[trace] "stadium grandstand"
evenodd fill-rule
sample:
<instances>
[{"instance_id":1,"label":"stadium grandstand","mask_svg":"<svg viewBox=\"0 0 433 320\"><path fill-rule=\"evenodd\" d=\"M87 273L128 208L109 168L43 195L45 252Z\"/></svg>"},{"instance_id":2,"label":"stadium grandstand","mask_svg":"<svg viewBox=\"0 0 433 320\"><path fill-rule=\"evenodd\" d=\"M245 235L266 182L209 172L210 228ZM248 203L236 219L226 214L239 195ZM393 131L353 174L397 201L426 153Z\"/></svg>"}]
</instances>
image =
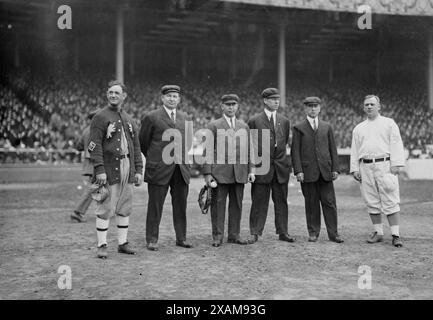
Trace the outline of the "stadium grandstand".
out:
<instances>
[{"instance_id":1,"label":"stadium grandstand","mask_svg":"<svg viewBox=\"0 0 433 320\"><path fill-rule=\"evenodd\" d=\"M193 116L195 130L202 128L211 120L220 116L219 99L223 93L234 92L241 97L239 116L245 120L261 108L260 91L267 86L278 87L283 96L280 111L288 116L293 125L303 117L302 100L307 96L319 96L323 101L322 118L333 125L340 154L345 155L350 147L352 129L363 119L362 100L366 94L376 94L381 98L383 115L392 117L399 125L408 158L433 158L433 5L431 1L417 0L410 1L288 0L215 0L115 1L111 0L89 1L0 0L1 67L0 86L1 98L0 163L22 162L80 162L80 154L74 149L80 134L88 124L87 115L90 110L106 106L105 91L107 82L115 78L124 81L129 90L125 109L133 114L138 124L145 113L160 106L159 89L165 83L177 83L183 90L181 108ZM371 8L371 28L368 27L368 12L364 8Z\"/></svg>"}]
</instances>

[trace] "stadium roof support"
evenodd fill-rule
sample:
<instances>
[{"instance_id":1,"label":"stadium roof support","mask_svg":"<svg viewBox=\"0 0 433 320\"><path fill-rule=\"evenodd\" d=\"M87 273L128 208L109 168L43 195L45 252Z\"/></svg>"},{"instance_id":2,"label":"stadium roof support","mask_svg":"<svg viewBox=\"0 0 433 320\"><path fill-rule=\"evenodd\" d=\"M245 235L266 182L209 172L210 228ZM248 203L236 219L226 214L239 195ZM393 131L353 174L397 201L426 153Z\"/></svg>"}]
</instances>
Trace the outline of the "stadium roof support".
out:
<instances>
[{"instance_id":1,"label":"stadium roof support","mask_svg":"<svg viewBox=\"0 0 433 320\"><path fill-rule=\"evenodd\" d=\"M431 110L433 110L433 31L431 31L429 35L429 42L428 69L428 88L429 108Z\"/></svg>"},{"instance_id":2,"label":"stadium roof support","mask_svg":"<svg viewBox=\"0 0 433 320\"><path fill-rule=\"evenodd\" d=\"M278 75L278 83L280 94L280 105L284 107L286 106L286 45L285 40L286 18L286 13L284 13L281 19L279 29L279 36L278 40L279 44Z\"/></svg>"},{"instance_id":3,"label":"stadium roof support","mask_svg":"<svg viewBox=\"0 0 433 320\"><path fill-rule=\"evenodd\" d=\"M117 9L116 26L116 80L118 80L122 82L124 82L124 28L123 9L120 5Z\"/></svg>"}]
</instances>

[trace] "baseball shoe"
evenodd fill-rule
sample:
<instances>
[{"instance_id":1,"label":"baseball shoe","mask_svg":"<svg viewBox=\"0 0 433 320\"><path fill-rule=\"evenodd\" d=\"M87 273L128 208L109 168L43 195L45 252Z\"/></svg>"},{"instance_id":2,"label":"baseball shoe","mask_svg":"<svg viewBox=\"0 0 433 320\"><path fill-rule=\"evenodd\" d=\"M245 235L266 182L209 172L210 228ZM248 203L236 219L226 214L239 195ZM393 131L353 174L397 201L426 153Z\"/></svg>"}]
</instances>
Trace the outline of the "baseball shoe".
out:
<instances>
[{"instance_id":1,"label":"baseball shoe","mask_svg":"<svg viewBox=\"0 0 433 320\"><path fill-rule=\"evenodd\" d=\"M339 236L335 236L337 237L330 238L329 240L336 243L342 243L345 241Z\"/></svg>"},{"instance_id":2,"label":"baseball shoe","mask_svg":"<svg viewBox=\"0 0 433 320\"><path fill-rule=\"evenodd\" d=\"M252 244L258 241L259 237L257 234L252 234L247 240L249 244Z\"/></svg>"},{"instance_id":3,"label":"baseball shoe","mask_svg":"<svg viewBox=\"0 0 433 320\"><path fill-rule=\"evenodd\" d=\"M118 246L118 251L119 253L123 253L133 255L137 254L136 253L130 246L128 242L123 243L125 244L119 245Z\"/></svg>"},{"instance_id":4,"label":"baseball shoe","mask_svg":"<svg viewBox=\"0 0 433 320\"><path fill-rule=\"evenodd\" d=\"M403 243L400 237L395 235L392 235L392 244L396 247L402 247L403 245Z\"/></svg>"},{"instance_id":5,"label":"baseball shoe","mask_svg":"<svg viewBox=\"0 0 433 320\"><path fill-rule=\"evenodd\" d=\"M147 243L147 249L151 251L157 251L159 250L158 245L157 243Z\"/></svg>"},{"instance_id":6,"label":"baseball shoe","mask_svg":"<svg viewBox=\"0 0 433 320\"><path fill-rule=\"evenodd\" d=\"M247 245L249 242L248 241L243 239L239 237L235 238L228 238L227 241L228 243L232 243L242 245Z\"/></svg>"},{"instance_id":7,"label":"baseball shoe","mask_svg":"<svg viewBox=\"0 0 433 320\"><path fill-rule=\"evenodd\" d=\"M82 222L86 222L86 220L84 216L84 215L76 211L74 211L71 215L71 217L70 215L72 221L75 222L81 223Z\"/></svg>"},{"instance_id":8,"label":"baseball shoe","mask_svg":"<svg viewBox=\"0 0 433 320\"><path fill-rule=\"evenodd\" d=\"M99 246L97 250L97 257L102 259L106 259L108 255L107 254L107 246L108 245L104 244L100 246Z\"/></svg>"},{"instance_id":9,"label":"baseball shoe","mask_svg":"<svg viewBox=\"0 0 433 320\"><path fill-rule=\"evenodd\" d=\"M317 242L318 238L318 236L312 235L313 236L309 236L308 241L309 242Z\"/></svg>"},{"instance_id":10,"label":"baseball shoe","mask_svg":"<svg viewBox=\"0 0 433 320\"><path fill-rule=\"evenodd\" d=\"M372 233L367 240L368 243L373 243L382 242L383 240L383 235L379 235L376 231Z\"/></svg>"},{"instance_id":11,"label":"baseball shoe","mask_svg":"<svg viewBox=\"0 0 433 320\"><path fill-rule=\"evenodd\" d=\"M291 235L287 234L281 233L283 234L279 234L279 240L284 241L291 242L295 242L295 238L290 236Z\"/></svg>"},{"instance_id":12,"label":"baseball shoe","mask_svg":"<svg viewBox=\"0 0 433 320\"><path fill-rule=\"evenodd\" d=\"M186 248L192 248L193 246L193 245L185 240L179 240L177 241L176 242L176 246L178 246Z\"/></svg>"},{"instance_id":13,"label":"baseball shoe","mask_svg":"<svg viewBox=\"0 0 433 320\"><path fill-rule=\"evenodd\" d=\"M213 240L212 245L214 247L220 247L222 244L222 240L221 240L215 239L217 240Z\"/></svg>"}]
</instances>

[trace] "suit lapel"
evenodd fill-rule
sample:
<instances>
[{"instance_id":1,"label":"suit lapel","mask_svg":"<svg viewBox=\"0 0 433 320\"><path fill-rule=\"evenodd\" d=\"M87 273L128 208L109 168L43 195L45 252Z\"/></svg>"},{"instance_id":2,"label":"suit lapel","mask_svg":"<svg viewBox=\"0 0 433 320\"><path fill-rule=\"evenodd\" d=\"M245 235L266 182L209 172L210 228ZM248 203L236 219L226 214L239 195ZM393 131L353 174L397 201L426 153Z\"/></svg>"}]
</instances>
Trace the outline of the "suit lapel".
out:
<instances>
[{"instance_id":1,"label":"suit lapel","mask_svg":"<svg viewBox=\"0 0 433 320\"><path fill-rule=\"evenodd\" d=\"M164 106L161 106L160 111L160 115L162 120L167 123L170 127L174 128L175 126L175 122L174 124L171 118L170 118L165 109ZM177 121L177 116L176 118L176 123Z\"/></svg>"},{"instance_id":2,"label":"suit lapel","mask_svg":"<svg viewBox=\"0 0 433 320\"><path fill-rule=\"evenodd\" d=\"M262 112L260 117L263 124L267 129L271 129L270 123L268 118L264 110L263 112Z\"/></svg>"},{"instance_id":3,"label":"suit lapel","mask_svg":"<svg viewBox=\"0 0 433 320\"><path fill-rule=\"evenodd\" d=\"M314 135L315 133L312 127L311 126L311 125L307 119L305 119L304 123L304 127L306 127L306 129L310 134Z\"/></svg>"}]
</instances>

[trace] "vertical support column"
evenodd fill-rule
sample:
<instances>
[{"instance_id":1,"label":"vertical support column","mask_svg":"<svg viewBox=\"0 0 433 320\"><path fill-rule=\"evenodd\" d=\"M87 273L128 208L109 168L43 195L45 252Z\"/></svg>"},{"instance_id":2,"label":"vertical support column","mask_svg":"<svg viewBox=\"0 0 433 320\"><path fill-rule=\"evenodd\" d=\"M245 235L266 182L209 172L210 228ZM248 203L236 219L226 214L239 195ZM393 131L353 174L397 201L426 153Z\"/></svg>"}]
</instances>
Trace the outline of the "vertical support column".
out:
<instances>
[{"instance_id":1,"label":"vertical support column","mask_svg":"<svg viewBox=\"0 0 433 320\"><path fill-rule=\"evenodd\" d=\"M14 66L15 68L19 68L20 66L20 58L19 45L18 36L17 34L15 38L14 53Z\"/></svg>"},{"instance_id":2,"label":"vertical support column","mask_svg":"<svg viewBox=\"0 0 433 320\"><path fill-rule=\"evenodd\" d=\"M379 84L381 83L381 56L379 51L376 56L376 68L375 72L376 78L376 83Z\"/></svg>"},{"instance_id":3,"label":"vertical support column","mask_svg":"<svg viewBox=\"0 0 433 320\"><path fill-rule=\"evenodd\" d=\"M131 40L129 47L129 75L132 76L134 75L135 71L135 43L132 41Z\"/></svg>"},{"instance_id":4,"label":"vertical support column","mask_svg":"<svg viewBox=\"0 0 433 320\"><path fill-rule=\"evenodd\" d=\"M428 42L429 46L428 61L428 87L429 109L433 111L433 31L431 31L429 35L429 39Z\"/></svg>"},{"instance_id":5,"label":"vertical support column","mask_svg":"<svg viewBox=\"0 0 433 320\"><path fill-rule=\"evenodd\" d=\"M74 71L78 72L79 70L79 59L80 49L79 42L79 38L76 38L74 42L74 55L73 59L74 59L73 65Z\"/></svg>"},{"instance_id":6,"label":"vertical support column","mask_svg":"<svg viewBox=\"0 0 433 320\"><path fill-rule=\"evenodd\" d=\"M187 75L187 47L185 46L183 47L182 48L182 71L181 69L183 79L186 79Z\"/></svg>"},{"instance_id":7,"label":"vertical support column","mask_svg":"<svg viewBox=\"0 0 433 320\"><path fill-rule=\"evenodd\" d=\"M278 55L279 53L278 66L278 85L280 93L280 105L285 108L286 104L286 47L285 38L286 18L287 16L285 12L281 18L279 29L279 50Z\"/></svg>"},{"instance_id":8,"label":"vertical support column","mask_svg":"<svg viewBox=\"0 0 433 320\"><path fill-rule=\"evenodd\" d=\"M334 78L334 63L332 51L329 55L329 62L328 79L329 83L332 83Z\"/></svg>"},{"instance_id":9,"label":"vertical support column","mask_svg":"<svg viewBox=\"0 0 433 320\"><path fill-rule=\"evenodd\" d=\"M117 10L116 29L116 79L120 81L124 82L124 28L123 9L120 5Z\"/></svg>"}]
</instances>

